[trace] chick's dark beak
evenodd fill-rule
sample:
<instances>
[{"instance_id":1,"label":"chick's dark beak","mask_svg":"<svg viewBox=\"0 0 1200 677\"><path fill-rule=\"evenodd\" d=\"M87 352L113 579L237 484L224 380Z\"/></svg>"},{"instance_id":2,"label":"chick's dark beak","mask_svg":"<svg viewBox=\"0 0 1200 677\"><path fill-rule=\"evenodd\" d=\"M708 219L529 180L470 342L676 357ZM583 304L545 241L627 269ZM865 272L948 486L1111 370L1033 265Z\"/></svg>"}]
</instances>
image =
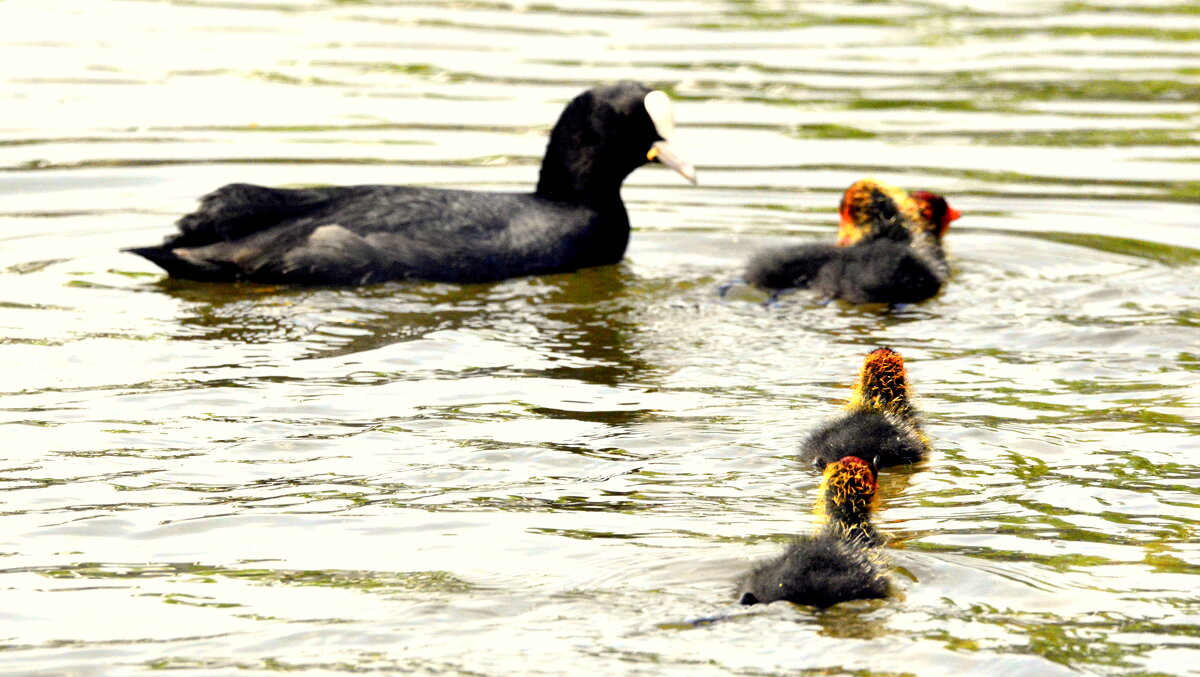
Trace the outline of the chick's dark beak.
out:
<instances>
[{"instance_id":1,"label":"chick's dark beak","mask_svg":"<svg viewBox=\"0 0 1200 677\"><path fill-rule=\"evenodd\" d=\"M674 170L693 184L697 183L695 167L676 153L667 141L659 140L653 144L646 156L648 161L656 161Z\"/></svg>"}]
</instances>

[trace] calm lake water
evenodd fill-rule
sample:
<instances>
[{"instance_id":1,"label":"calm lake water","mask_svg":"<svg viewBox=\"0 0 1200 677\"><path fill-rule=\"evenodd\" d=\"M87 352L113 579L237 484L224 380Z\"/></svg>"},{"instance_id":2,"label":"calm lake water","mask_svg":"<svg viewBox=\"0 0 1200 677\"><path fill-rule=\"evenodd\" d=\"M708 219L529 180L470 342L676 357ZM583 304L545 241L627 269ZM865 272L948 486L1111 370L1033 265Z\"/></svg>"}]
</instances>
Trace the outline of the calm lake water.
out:
<instances>
[{"instance_id":1,"label":"calm lake water","mask_svg":"<svg viewBox=\"0 0 1200 677\"><path fill-rule=\"evenodd\" d=\"M1200 230L1200 11L1186 2L762 1L409 2L309 0L0 1L0 355L4 452L0 456L0 669L6 675L266 674L709 675L1200 675ZM636 229L623 265L489 285L405 284L314 290L173 282L120 247L157 243L200 194L232 181L279 185L398 183L524 191L533 185L548 129L566 101L595 82L643 79L675 97L679 146L700 168L697 188L658 166L636 171L623 191ZM926 464L882 475L880 525L892 538L896 595L821 611L784 604L742 609L734 604L734 579L810 526L816 477L792 457L807 430L838 409L865 351L882 344L904 353L935 450ZM866 176L945 193L965 214L947 237L955 278L937 299L894 312L821 304L802 292L769 306L750 294L717 295L755 249L783 242L832 240L840 191Z\"/></svg>"}]
</instances>

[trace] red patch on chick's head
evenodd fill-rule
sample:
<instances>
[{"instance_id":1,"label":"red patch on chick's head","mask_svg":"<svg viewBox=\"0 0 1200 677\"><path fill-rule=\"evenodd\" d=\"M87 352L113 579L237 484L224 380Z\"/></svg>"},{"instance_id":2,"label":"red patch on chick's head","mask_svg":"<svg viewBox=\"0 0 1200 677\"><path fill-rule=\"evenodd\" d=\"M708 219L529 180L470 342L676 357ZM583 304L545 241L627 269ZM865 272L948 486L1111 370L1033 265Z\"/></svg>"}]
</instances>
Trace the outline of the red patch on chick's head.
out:
<instances>
[{"instance_id":1,"label":"red patch on chick's head","mask_svg":"<svg viewBox=\"0 0 1200 677\"><path fill-rule=\"evenodd\" d=\"M950 223L956 220L962 216L962 212L951 207L942 195L926 191L915 191L909 195L917 205L922 221L922 226L937 237L941 239L949 229Z\"/></svg>"}]
</instances>

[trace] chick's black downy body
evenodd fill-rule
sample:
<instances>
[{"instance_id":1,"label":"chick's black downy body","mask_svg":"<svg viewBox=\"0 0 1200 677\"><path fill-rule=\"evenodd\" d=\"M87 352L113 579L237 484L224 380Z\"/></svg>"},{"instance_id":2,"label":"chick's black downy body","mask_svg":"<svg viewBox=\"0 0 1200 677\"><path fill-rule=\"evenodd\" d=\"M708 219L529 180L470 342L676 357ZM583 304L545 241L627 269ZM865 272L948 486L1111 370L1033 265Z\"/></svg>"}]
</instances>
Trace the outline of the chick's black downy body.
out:
<instances>
[{"instance_id":1,"label":"chick's black downy body","mask_svg":"<svg viewBox=\"0 0 1200 677\"><path fill-rule=\"evenodd\" d=\"M739 601L742 605L763 604L783 600L825 608L844 601L859 599L886 598L889 588L886 572L863 544L842 539L827 531L810 536L797 537L781 555L756 567L744 580Z\"/></svg>"},{"instance_id":2,"label":"chick's black downy body","mask_svg":"<svg viewBox=\"0 0 1200 677\"><path fill-rule=\"evenodd\" d=\"M209 281L250 281L307 284L352 284L411 279L456 282L485 282L520 276L567 271L621 261L628 243L630 224L619 190L627 174L654 158L693 180L694 171L665 145L672 126L667 96L638 83L625 82L586 91L569 103L551 133L535 193L503 193L385 185L284 189L233 183L203 197L199 209L177 221L178 231L159 246L130 249L180 278Z\"/></svg>"},{"instance_id":3,"label":"chick's black downy body","mask_svg":"<svg viewBox=\"0 0 1200 677\"><path fill-rule=\"evenodd\" d=\"M752 259L745 275L746 282L762 289L777 291L789 289L812 289L829 299L838 299L854 303L911 303L927 299L938 293L946 277L939 272L944 263L911 248L908 233L898 233L896 238L877 236L844 248L823 243L798 245L761 252Z\"/></svg>"},{"instance_id":4,"label":"chick's black downy body","mask_svg":"<svg viewBox=\"0 0 1200 677\"><path fill-rule=\"evenodd\" d=\"M825 422L803 442L798 458L801 462L810 464L818 469L835 460L850 455L861 457L880 468L917 463L923 459L927 448L926 444L911 424L890 413L864 408L857 408L841 414Z\"/></svg>"}]
</instances>

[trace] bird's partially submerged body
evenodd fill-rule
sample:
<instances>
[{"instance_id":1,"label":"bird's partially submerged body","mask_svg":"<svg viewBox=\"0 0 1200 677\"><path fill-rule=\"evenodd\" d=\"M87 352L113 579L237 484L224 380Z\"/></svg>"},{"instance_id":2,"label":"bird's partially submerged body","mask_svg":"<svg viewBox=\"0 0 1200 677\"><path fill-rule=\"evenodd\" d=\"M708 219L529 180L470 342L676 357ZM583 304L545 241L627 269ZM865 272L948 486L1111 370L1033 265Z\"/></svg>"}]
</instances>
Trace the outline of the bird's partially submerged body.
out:
<instances>
[{"instance_id":1,"label":"bird's partially submerged body","mask_svg":"<svg viewBox=\"0 0 1200 677\"><path fill-rule=\"evenodd\" d=\"M928 445L918 428L911 422L890 412L868 408L853 408L830 419L810 434L801 447L799 460L820 469L831 461L846 455L858 454L881 468L899 465L910 465L923 460L928 449Z\"/></svg>"},{"instance_id":2,"label":"bird's partially submerged body","mask_svg":"<svg viewBox=\"0 0 1200 677\"><path fill-rule=\"evenodd\" d=\"M911 398L906 368L900 354L888 348L880 348L869 353L865 358L852 392L843 412L820 425L801 445L799 460L820 469L844 456L855 456L866 460L878 468L917 463L925 458L930 443L921 429Z\"/></svg>"},{"instance_id":3,"label":"bird's partially submerged body","mask_svg":"<svg viewBox=\"0 0 1200 677\"><path fill-rule=\"evenodd\" d=\"M829 532L822 531L816 535L797 537L780 556L756 566L743 583L739 601L742 605L765 604L781 600L823 608L849 600L887 597L889 586L885 567L881 566L875 553L871 549L839 538Z\"/></svg>"},{"instance_id":4,"label":"bird's partially submerged body","mask_svg":"<svg viewBox=\"0 0 1200 677\"><path fill-rule=\"evenodd\" d=\"M631 229L619 189L631 171L650 161L664 163L694 182L694 169L678 157L667 142L674 130L668 97L639 83L624 82L583 92L568 105L552 131L535 193L505 193L384 185L283 189L233 183L203 197L199 209L177 221L178 231L161 245L128 249L154 262L174 277L208 281L248 281L306 284L357 284L395 280L483 282L611 264L622 260Z\"/></svg>"},{"instance_id":5,"label":"bird's partially submerged body","mask_svg":"<svg viewBox=\"0 0 1200 677\"><path fill-rule=\"evenodd\" d=\"M941 237L959 213L949 207L941 196L923 192L910 195L899 189L872 181L854 183L845 193L839 211L839 228L837 244L809 243L766 250L756 254L749 263L744 277L748 283L765 290L814 289L826 298L858 303L910 303L924 300L936 295L951 273L941 243Z\"/></svg>"},{"instance_id":6,"label":"bird's partially submerged body","mask_svg":"<svg viewBox=\"0 0 1200 677\"><path fill-rule=\"evenodd\" d=\"M739 591L739 602L744 605L785 601L825 608L844 601L887 597L890 587L887 565L880 552L881 539L871 523L877 488L873 471L868 463L856 457L846 457L827 465L814 511L824 524L817 533L796 538L781 555L758 565L743 579Z\"/></svg>"},{"instance_id":7,"label":"bird's partially submerged body","mask_svg":"<svg viewBox=\"0 0 1200 677\"><path fill-rule=\"evenodd\" d=\"M813 289L823 298L858 303L876 303L897 304L918 302L936 295L945 280L944 261L911 248L908 234L900 233L898 238L878 237L843 247L821 243L803 244L761 252L752 259L744 277L748 283L761 289L777 292L792 289Z\"/></svg>"},{"instance_id":8,"label":"bird's partially submerged body","mask_svg":"<svg viewBox=\"0 0 1200 677\"><path fill-rule=\"evenodd\" d=\"M180 233L162 246L130 249L158 264L174 277L207 281L253 280L258 282L350 285L395 280L420 280L454 282L486 282L518 276L551 273L620 262L628 241L629 223L621 204L602 215L582 207L548 201L533 194L495 193L380 185L297 189L280 189L233 183L205 197L197 211L179 220Z\"/></svg>"}]
</instances>

